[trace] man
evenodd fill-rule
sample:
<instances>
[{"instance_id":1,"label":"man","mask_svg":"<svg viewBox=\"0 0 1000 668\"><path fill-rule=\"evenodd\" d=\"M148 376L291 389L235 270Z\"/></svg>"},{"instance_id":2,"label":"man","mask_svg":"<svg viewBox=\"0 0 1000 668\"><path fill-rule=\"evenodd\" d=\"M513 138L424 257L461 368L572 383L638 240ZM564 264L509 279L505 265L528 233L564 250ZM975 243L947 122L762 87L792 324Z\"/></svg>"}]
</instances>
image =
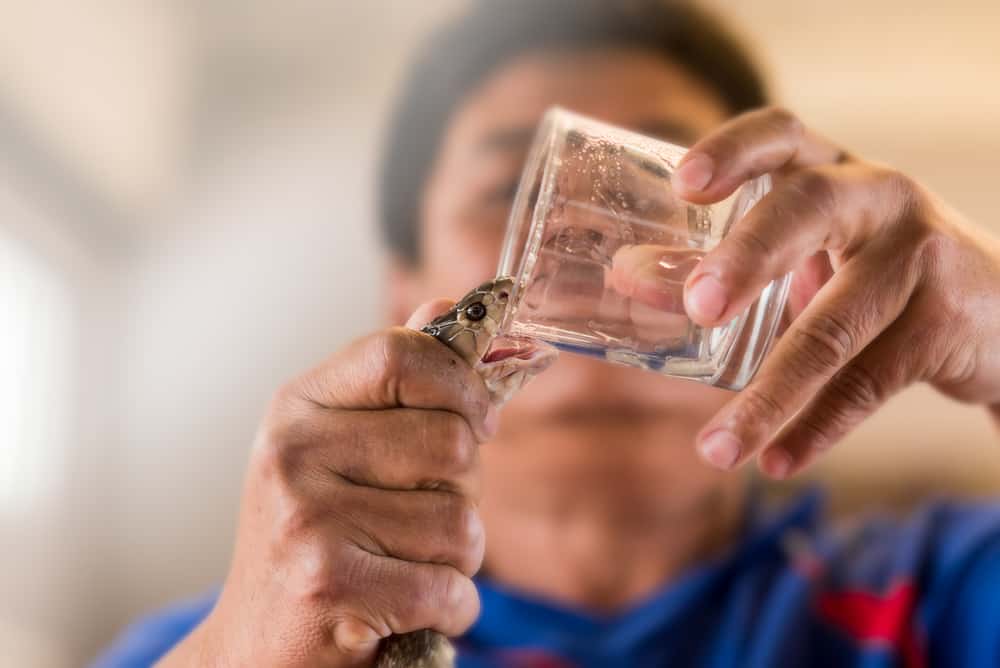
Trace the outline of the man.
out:
<instances>
[{"instance_id":1,"label":"man","mask_svg":"<svg viewBox=\"0 0 1000 668\"><path fill-rule=\"evenodd\" d=\"M778 512L766 512L737 468L756 456L764 473L780 479L796 473L901 388L919 381L1000 414L1000 247L908 176L853 156L807 129L786 111L766 107L761 80L740 46L714 19L684 3L516 0L480 3L428 42L404 94L387 149L382 181L382 216L391 259L389 310L402 326L373 334L347 347L277 392L254 445L231 569L219 596L156 618L135 629L101 665L144 665L164 655L161 665L368 666L387 635L429 627L457 637L463 666L973 666L1000 665L1000 507L935 506L899 525L870 524L848 537L824 531L820 500L811 495ZM776 187L693 272L685 287L685 308L703 326L725 322L752 300L768 281L795 269L789 326L751 385L738 395L566 354L497 414L476 374L443 345L415 329L449 306L439 295L454 297L493 275L511 199L532 132L545 109L554 104L667 139L696 144L679 169L674 185L685 199L702 204L722 199L748 178L771 172Z\"/></svg>"}]
</instances>

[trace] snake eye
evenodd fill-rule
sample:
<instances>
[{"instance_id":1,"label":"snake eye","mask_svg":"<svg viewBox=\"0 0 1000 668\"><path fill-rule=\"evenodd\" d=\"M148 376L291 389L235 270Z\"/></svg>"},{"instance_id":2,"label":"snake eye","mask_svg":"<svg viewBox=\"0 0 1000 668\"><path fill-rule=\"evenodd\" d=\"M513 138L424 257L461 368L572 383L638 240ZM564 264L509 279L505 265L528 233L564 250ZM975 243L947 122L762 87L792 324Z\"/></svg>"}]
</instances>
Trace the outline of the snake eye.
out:
<instances>
[{"instance_id":1,"label":"snake eye","mask_svg":"<svg viewBox=\"0 0 1000 668\"><path fill-rule=\"evenodd\" d=\"M465 315L469 320L474 322L482 320L487 314L487 308L480 302L474 302L465 308Z\"/></svg>"}]
</instances>

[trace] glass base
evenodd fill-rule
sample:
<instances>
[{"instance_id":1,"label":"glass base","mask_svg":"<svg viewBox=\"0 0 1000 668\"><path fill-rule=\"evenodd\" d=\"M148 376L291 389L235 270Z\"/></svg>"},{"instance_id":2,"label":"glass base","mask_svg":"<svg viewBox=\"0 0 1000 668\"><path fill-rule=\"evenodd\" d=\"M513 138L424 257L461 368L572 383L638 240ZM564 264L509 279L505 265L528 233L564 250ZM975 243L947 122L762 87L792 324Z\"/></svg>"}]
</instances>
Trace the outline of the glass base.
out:
<instances>
[{"instance_id":1,"label":"glass base","mask_svg":"<svg viewBox=\"0 0 1000 668\"><path fill-rule=\"evenodd\" d=\"M594 343L593 337L556 326L513 321L510 330L511 335L540 339L565 352L589 356L613 363L640 368L672 377L687 379L722 388L737 391L745 387L753 377L770 348L783 314L783 309L791 279L791 273L767 286L759 299L750 306L746 312L725 326L713 328L702 328L692 325L687 348L661 352L639 352L633 348Z\"/></svg>"}]
</instances>

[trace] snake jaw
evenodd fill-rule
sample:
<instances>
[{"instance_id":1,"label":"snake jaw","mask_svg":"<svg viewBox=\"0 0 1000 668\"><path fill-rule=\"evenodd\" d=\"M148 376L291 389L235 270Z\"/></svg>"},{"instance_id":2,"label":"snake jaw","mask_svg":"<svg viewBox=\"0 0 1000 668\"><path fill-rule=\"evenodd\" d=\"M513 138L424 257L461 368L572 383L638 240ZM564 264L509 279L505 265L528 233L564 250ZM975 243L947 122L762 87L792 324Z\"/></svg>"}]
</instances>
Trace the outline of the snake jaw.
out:
<instances>
[{"instance_id":1,"label":"snake jaw","mask_svg":"<svg viewBox=\"0 0 1000 668\"><path fill-rule=\"evenodd\" d=\"M483 379L493 402L499 406L504 404L532 378L547 369L557 358L557 349L544 343L524 338L508 337L496 337L491 343L481 360L473 366Z\"/></svg>"},{"instance_id":2,"label":"snake jaw","mask_svg":"<svg viewBox=\"0 0 1000 668\"><path fill-rule=\"evenodd\" d=\"M522 360L529 360L536 352L539 345L535 342L527 339L511 337L497 337L492 340L485 353L480 360L480 365L492 364L502 362L514 358Z\"/></svg>"}]
</instances>

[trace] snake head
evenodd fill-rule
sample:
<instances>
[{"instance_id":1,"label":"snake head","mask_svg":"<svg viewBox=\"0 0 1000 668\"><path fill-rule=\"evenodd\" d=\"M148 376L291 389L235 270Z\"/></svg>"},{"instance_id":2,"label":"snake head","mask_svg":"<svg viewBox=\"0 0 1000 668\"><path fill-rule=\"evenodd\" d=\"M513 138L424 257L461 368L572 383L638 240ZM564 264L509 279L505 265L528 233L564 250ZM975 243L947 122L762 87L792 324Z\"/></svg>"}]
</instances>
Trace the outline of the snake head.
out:
<instances>
[{"instance_id":1,"label":"snake head","mask_svg":"<svg viewBox=\"0 0 1000 668\"><path fill-rule=\"evenodd\" d=\"M474 365L481 360L487 352L490 342L499 329L500 322L507 307L513 284L512 279L502 278L482 284L467 294L449 310L423 327L422 331L440 340L451 348L470 364Z\"/></svg>"},{"instance_id":2,"label":"snake head","mask_svg":"<svg viewBox=\"0 0 1000 668\"><path fill-rule=\"evenodd\" d=\"M508 306L514 283L510 277L501 277L480 285L466 295L450 310L424 326L422 331L433 336L450 347L480 373L495 403L502 404L535 375L548 367L556 358L556 350L544 343L521 337L497 336L501 321Z\"/></svg>"}]
</instances>

